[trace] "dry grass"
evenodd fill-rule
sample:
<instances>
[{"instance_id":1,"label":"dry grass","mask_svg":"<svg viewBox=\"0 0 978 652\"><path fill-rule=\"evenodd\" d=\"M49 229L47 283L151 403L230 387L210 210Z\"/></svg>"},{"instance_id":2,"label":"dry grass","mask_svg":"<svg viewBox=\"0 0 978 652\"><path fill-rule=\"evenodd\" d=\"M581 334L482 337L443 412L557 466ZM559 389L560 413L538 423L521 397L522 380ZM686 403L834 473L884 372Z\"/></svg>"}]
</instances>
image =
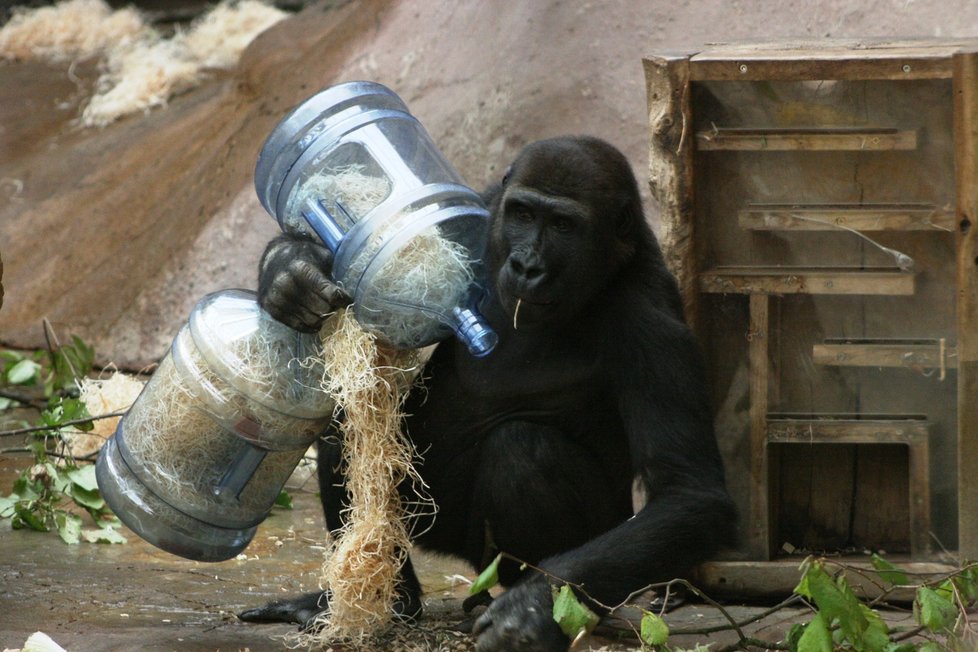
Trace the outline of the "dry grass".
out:
<instances>
[{"instance_id":1,"label":"dry grass","mask_svg":"<svg viewBox=\"0 0 978 652\"><path fill-rule=\"evenodd\" d=\"M329 595L329 612L320 615L313 629L296 635L291 642L297 646L320 647L339 640L351 645L371 644L390 624L399 570L409 549L409 519L423 510L434 511L434 505L425 494L423 482L413 466L416 452L401 430L402 415L401 408L420 359L417 351L393 351L378 346L375 337L362 330L347 308L328 321L321 334L327 363L322 388L337 400L337 409L343 411L344 472L351 501L345 513L346 526L330 545L324 556L321 583ZM400 490L411 487L415 495L405 499Z\"/></svg>"}]
</instances>

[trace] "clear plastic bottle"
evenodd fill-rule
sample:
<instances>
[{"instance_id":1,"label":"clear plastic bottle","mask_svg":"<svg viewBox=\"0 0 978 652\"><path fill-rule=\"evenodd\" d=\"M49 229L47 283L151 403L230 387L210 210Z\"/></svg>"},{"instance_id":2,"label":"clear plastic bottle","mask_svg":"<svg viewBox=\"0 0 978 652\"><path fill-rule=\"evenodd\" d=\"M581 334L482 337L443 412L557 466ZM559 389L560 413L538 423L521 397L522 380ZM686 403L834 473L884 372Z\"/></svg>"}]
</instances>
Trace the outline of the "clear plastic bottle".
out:
<instances>
[{"instance_id":1,"label":"clear plastic bottle","mask_svg":"<svg viewBox=\"0 0 978 652\"><path fill-rule=\"evenodd\" d=\"M188 322L178 333L169 352L99 455L96 477L105 500L122 521L144 539L169 552L200 561L220 561L237 555L250 541L307 448L326 427L333 413L334 401L319 389L323 368L315 336L301 334L274 320L258 306L252 291L228 290L206 296L195 307Z\"/></svg>"},{"instance_id":2,"label":"clear plastic bottle","mask_svg":"<svg viewBox=\"0 0 978 652\"><path fill-rule=\"evenodd\" d=\"M478 312L488 213L479 195L463 184L458 174L441 155L423 126L391 90L375 82L350 82L328 88L301 103L269 134L256 166L255 185L262 204L285 231L315 235L335 253L332 278L354 298L353 311L360 325L396 348L418 348L456 334L474 355L482 357L493 349L498 338Z\"/></svg>"}]
</instances>

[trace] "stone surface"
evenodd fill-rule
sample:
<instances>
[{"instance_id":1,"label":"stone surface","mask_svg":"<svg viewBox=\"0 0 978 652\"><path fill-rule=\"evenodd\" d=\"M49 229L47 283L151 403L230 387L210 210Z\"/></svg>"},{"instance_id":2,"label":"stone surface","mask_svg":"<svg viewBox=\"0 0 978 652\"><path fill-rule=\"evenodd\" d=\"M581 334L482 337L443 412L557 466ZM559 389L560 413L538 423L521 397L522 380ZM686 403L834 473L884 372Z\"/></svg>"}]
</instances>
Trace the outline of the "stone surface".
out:
<instances>
[{"instance_id":1,"label":"stone surface","mask_svg":"<svg viewBox=\"0 0 978 652\"><path fill-rule=\"evenodd\" d=\"M95 62L76 62L71 68L31 63L0 63L0 249L4 252L6 300L0 315L0 343L25 347L43 346L41 319L48 316L59 333L76 333L95 345L101 360L136 369L160 358L195 302L207 292L229 287L254 287L257 257L278 226L261 210L251 186L253 167L263 139L289 108L327 84L357 78L375 79L397 90L470 184L478 188L499 177L519 147L533 139L566 133L595 133L624 149L641 179L646 175L647 119L641 59L646 53L695 48L711 41L805 37L967 36L978 22L978 5L964 0L935 3L877 0L856 5L844 0L785 0L767 3L690 0L667 3L639 3L628 0L436 3L419 1L318 2L260 36L246 51L236 72L216 75L200 87L172 99L167 108L122 120L102 130L79 130L71 124L90 95L97 73Z\"/></svg>"}]
</instances>

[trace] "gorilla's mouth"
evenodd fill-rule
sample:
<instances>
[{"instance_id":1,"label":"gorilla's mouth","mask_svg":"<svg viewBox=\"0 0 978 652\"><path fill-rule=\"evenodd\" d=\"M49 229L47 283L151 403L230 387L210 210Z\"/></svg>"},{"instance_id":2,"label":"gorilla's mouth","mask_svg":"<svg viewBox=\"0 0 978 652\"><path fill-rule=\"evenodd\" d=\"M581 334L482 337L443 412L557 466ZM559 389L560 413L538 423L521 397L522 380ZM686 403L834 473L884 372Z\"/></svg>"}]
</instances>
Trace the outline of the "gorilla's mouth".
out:
<instances>
[{"instance_id":1,"label":"gorilla's mouth","mask_svg":"<svg viewBox=\"0 0 978 652\"><path fill-rule=\"evenodd\" d=\"M542 313L556 303L552 300L528 299L519 296L515 296L515 302L512 310L514 330L518 330L520 324L532 323L539 321Z\"/></svg>"}]
</instances>

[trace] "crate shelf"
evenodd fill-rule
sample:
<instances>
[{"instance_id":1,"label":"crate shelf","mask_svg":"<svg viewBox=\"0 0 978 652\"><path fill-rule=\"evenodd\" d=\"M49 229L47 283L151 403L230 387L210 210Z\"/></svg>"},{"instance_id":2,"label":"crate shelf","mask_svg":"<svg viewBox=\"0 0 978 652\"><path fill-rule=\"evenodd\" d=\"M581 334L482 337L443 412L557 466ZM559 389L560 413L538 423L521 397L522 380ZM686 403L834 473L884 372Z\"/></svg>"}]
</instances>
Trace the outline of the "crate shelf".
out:
<instances>
[{"instance_id":1,"label":"crate shelf","mask_svg":"<svg viewBox=\"0 0 978 652\"><path fill-rule=\"evenodd\" d=\"M929 427L926 416L917 414L871 414L865 413L811 414L770 413L767 422L767 439L769 443L888 444L905 444L926 443Z\"/></svg>"},{"instance_id":2,"label":"crate shelf","mask_svg":"<svg viewBox=\"0 0 978 652\"><path fill-rule=\"evenodd\" d=\"M818 294L912 296L915 289L915 274L894 268L848 267L820 267L730 266L715 268L700 274L700 290L705 293L742 294Z\"/></svg>"},{"instance_id":3,"label":"crate shelf","mask_svg":"<svg viewBox=\"0 0 978 652\"><path fill-rule=\"evenodd\" d=\"M721 150L764 151L872 151L913 150L917 148L918 135L916 130L905 130L890 128L727 128L704 129L696 134L696 148L702 151Z\"/></svg>"},{"instance_id":4,"label":"crate shelf","mask_svg":"<svg viewBox=\"0 0 978 652\"><path fill-rule=\"evenodd\" d=\"M957 368L958 362L956 347L940 339L827 339L821 344L813 345L813 361L817 364L831 366L880 367L920 369L940 369L944 371Z\"/></svg>"},{"instance_id":5,"label":"crate shelf","mask_svg":"<svg viewBox=\"0 0 978 652\"><path fill-rule=\"evenodd\" d=\"M920 558L929 554L931 547L929 533L931 529L929 423L925 414L874 414L864 413L808 414L768 413L766 439L769 444L805 445L822 444L875 445L886 444L907 445L909 457L909 507L911 552L914 558Z\"/></svg>"},{"instance_id":6,"label":"crate shelf","mask_svg":"<svg viewBox=\"0 0 978 652\"><path fill-rule=\"evenodd\" d=\"M880 203L876 204L752 204L737 213L740 228L755 231L838 231L842 230L869 231L926 231L953 232L955 215L952 210L922 203Z\"/></svg>"}]
</instances>

